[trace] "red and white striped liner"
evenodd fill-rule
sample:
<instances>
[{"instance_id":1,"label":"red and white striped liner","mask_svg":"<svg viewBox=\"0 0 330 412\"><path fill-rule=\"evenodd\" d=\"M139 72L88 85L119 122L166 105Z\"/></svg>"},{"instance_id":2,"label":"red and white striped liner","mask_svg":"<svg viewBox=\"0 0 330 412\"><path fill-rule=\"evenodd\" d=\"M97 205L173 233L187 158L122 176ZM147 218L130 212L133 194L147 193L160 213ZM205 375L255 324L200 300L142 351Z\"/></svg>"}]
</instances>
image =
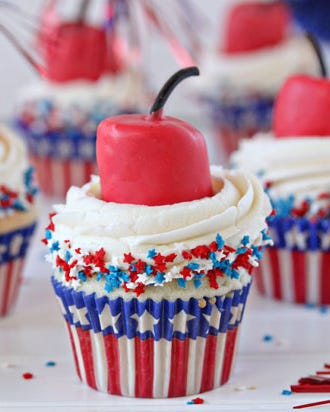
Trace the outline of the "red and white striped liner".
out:
<instances>
[{"instance_id":1,"label":"red and white striped liner","mask_svg":"<svg viewBox=\"0 0 330 412\"><path fill-rule=\"evenodd\" d=\"M184 342L176 338L171 341L164 339L157 341L151 338L143 341L138 336L131 340L124 336L118 339L112 334L103 336L102 332L96 333L92 330L85 330L67 323L77 371L79 378L88 385L97 390L123 396L147 398L162 398L192 395L214 389L225 383L229 378L237 346L238 327L216 336L210 334L207 338L199 337L195 340L187 338Z\"/></svg>"},{"instance_id":2,"label":"red and white striped liner","mask_svg":"<svg viewBox=\"0 0 330 412\"><path fill-rule=\"evenodd\" d=\"M259 290L262 294L272 298L288 302L313 304L320 305L330 304L330 252L314 251L301 251L272 248L267 248L265 251L259 267L255 275L255 281Z\"/></svg>"},{"instance_id":3,"label":"red and white striped liner","mask_svg":"<svg viewBox=\"0 0 330 412\"><path fill-rule=\"evenodd\" d=\"M48 157L44 158L36 156L31 156L31 164L35 167L38 183L41 190L45 195L50 196L65 197L68 190L72 185L81 186L90 180L90 175L96 173L97 168L95 162L79 160L66 160L56 159Z\"/></svg>"},{"instance_id":4,"label":"red and white striped liner","mask_svg":"<svg viewBox=\"0 0 330 412\"><path fill-rule=\"evenodd\" d=\"M0 265L0 316L4 316L8 314L16 302L20 286L22 279L22 270L24 262L24 258L17 258Z\"/></svg>"}]
</instances>

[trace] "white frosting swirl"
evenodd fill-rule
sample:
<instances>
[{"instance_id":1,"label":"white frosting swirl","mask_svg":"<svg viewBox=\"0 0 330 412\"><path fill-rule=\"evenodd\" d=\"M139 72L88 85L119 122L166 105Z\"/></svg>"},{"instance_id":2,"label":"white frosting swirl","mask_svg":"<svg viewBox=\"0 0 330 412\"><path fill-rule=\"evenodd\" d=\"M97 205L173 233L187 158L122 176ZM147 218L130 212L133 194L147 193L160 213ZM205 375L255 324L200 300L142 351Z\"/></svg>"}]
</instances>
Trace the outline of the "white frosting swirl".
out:
<instances>
[{"instance_id":1,"label":"white frosting swirl","mask_svg":"<svg viewBox=\"0 0 330 412\"><path fill-rule=\"evenodd\" d=\"M231 162L235 166L258 174L264 183L270 182L269 194L272 199L287 198L294 195L294 201L296 205L307 197L313 200L313 209L311 213L315 212L321 207L324 200L318 198L321 193L330 193L330 138L325 137L281 138L274 138L272 134L258 134L254 138L241 141L239 150L232 155Z\"/></svg>"},{"instance_id":2,"label":"white frosting swirl","mask_svg":"<svg viewBox=\"0 0 330 412\"><path fill-rule=\"evenodd\" d=\"M24 176L25 172L28 168L27 154L25 146L21 139L7 127L0 123L0 185L6 185L11 190L17 192L21 192L25 190Z\"/></svg>"},{"instance_id":3,"label":"white frosting swirl","mask_svg":"<svg viewBox=\"0 0 330 412\"><path fill-rule=\"evenodd\" d=\"M180 248L192 248L198 245L211 243L219 232L227 245L234 247L239 246L243 236L248 235L252 244L260 242L261 231L266 228L265 218L270 212L270 205L257 179L252 176L237 172L226 171L219 167L213 167L212 172L215 195L191 202L185 202L171 205L151 207L127 204L107 203L96 197L99 193L99 178L95 177L92 183L86 185L81 188L73 187L68 191L66 204L54 206L57 214L54 218L54 223L56 228L55 235L59 242L69 238L73 246L97 250L102 246L110 256L119 256L129 252L133 253L136 257L155 247L162 253L170 253L176 251Z\"/></svg>"},{"instance_id":4,"label":"white frosting swirl","mask_svg":"<svg viewBox=\"0 0 330 412\"><path fill-rule=\"evenodd\" d=\"M78 80L64 83L56 83L43 79L24 88L19 99L19 104L28 101L32 101L45 99L64 110L72 106L86 110L92 109L95 103L106 102L111 103L116 106L122 107L143 108L146 100L145 93L145 85L143 80L141 74L131 68L115 76L103 76L97 81Z\"/></svg>"},{"instance_id":5,"label":"white frosting swirl","mask_svg":"<svg viewBox=\"0 0 330 412\"><path fill-rule=\"evenodd\" d=\"M229 54L210 53L203 57L203 62L200 67L201 75L196 81L201 94L205 95L218 96L222 91L226 91L232 94L245 92L248 93L259 92L273 96L287 77L296 73L317 75L320 71L319 64L315 53L309 41L305 37L299 36L287 38L287 40L275 46L245 53Z\"/></svg>"}]
</instances>

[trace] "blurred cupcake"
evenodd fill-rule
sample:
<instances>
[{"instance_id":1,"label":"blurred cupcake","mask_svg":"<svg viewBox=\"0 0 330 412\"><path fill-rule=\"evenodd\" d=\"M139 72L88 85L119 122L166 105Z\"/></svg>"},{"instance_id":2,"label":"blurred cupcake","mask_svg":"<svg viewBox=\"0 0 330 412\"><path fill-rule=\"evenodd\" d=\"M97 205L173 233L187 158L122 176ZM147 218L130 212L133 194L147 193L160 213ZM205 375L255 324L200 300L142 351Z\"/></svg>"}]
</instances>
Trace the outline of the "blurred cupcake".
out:
<instances>
[{"instance_id":1,"label":"blurred cupcake","mask_svg":"<svg viewBox=\"0 0 330 412\"><path fill-rule=\"evenodd\" d=\"M319 74L317 59L309 42L304 36L291 34L289 24L290 20L288 10L284 3L276 1L266 3L249 1L236 4L230 8L225 20L224 30L221 37L222 41L217 51L205 54L201 60L201 76L198 90L200 98L206 106L215 130L216 138L220 144L220 150L226 157L237 148L240 139L250 137L257 132L270 130L274 99L280 86L289 75L297 73Z\"/></svg>"},{"instance_id":2,"label":"blurred cupcake","mask_svg":"<svg viewBox=\"0 0 330 412\"><path fill-rule=\"evenodd\" d=\"M306 76L295 76L288 79L279 93L274 112L274 135L256 135L253 139L242 141L239 149L232 157L232 163L236 166L257 173L264 184L276 214L269 222L270 232L274 242L274 246L266 249L264 259L256 277L259 290L267 296L290 302L305 303L322 305L330 303L330 128L329 116L330 100L330 80L313 78Z\"/></svg>"},{"instance_id":3,"label":"blurred cupcake","mask_svg":"<svg viewBox=\"0 0 330 412\"><path fill-rule=\"evenodd\" d=\"M91 174L96 172L95 150L96 128L99 122L107 116L127 112L140 112L147 100L145 83L141 71L130 61L124 51L125 47L110 29L90 23L86 17L81 15L74 20L53 19L48 27L44 21L36 40L38 51L44 62L45 67L33 63L42 76L40 80L28 86L21 91L14 116L15 123L27 142L32 162L36 169L41 191L47 195L64 197L70 185L81 185L88 181Z\"/></svg>"},{"instance_id":4,"label":"blurred cupcake","mask_svg":"<svg viewBox=\"0 0 330 412\"><path fill-rule=\"evenodd\" d=\"M32 236L36 225L37 215L35 204L35 195L37 191L33 183L33 172L27 161L27 154L24 145L18 137L4 125L0 125L0 316L4 316L8 314L16 302L20 286L24 261L29 245Z\"/></svg>"},{"instance_id":5,"label":"blurred cupcake","mask_svg":"<svg viewBox=\"0 0 330 412\"><path fill-rule=\"evenodd\" d=\"M50 251L48 258L53 267L52 282L67 324L79 377L92 388L113 394L135 397L158 398L185 396L210 390L224 384L229 378L237 343L237 336L250 286L252 270L257 266L268 238L265 219L270 211L269 201L257 179L245 173L225 171L219 167L213 168L210 175L206 145L202 135L188 123L162 115L162 105L166 101L169 89L189 73L188 69L174 75L161 91L149 115L116 116L103 121L98 128L97 153L100 175L81 188L74 187L69 190L65 204L55 206L55 214L46 231L45 241ZM185 162L176 154L186 152Z\"/></svg>"}]
</instances>

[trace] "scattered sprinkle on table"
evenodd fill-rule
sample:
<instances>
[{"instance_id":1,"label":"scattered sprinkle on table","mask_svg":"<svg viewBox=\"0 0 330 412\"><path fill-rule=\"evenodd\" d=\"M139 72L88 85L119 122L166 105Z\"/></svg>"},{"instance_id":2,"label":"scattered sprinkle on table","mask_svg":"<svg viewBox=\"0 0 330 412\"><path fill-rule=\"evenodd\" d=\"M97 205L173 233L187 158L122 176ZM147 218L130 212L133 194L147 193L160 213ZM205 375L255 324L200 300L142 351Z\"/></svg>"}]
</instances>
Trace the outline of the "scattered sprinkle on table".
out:
<instances>
[{"instance_id":1,"label":"scattered sprinkle on table","mask_svg":"<svg viewBox=\"0 0 330 412\"><path fill-rule=\"evenodd\" d=\"M192 400L187 402L188 405L197 404L204 404L204 399L198 397L193 399Z\"/></svg>"},{"instance_id":2,"label":"scattered sprinkle on table","mask_svg":"<svg viewBox=\"0 0 330 412\"><path fill-rule=\"evenodd\" d=\"M320 306L319 310L321 314L325 314L328 313L329 308L326 306Z\"/></svg>"},{"instance_id":3,"label":"scattered sprinkle on table","mask_svg":"<svg viewBox=\"0 0 330 412\"><path fill-rule=\"evenodd\" d=\"M285 389L283 389L281 393L283 395L287 396L292 395L292 391Z\"/></svg>"},{"instance_id":4,"label":"scattered sprinkle on table","mask_svg":"<svg viewBox=\"0 0 330 412\"><path fill-rule=\"evenodd\" d=\"M32 373L28 372L24 373L23 372L22 377L23 379L28 380L32 379L34 377Z\"/></svg>"},{"instance_id":5,"label":"scattered sprinkle on table","mask_svg":"<svg viewBox=\"0 0 330 412\"><path fill-rule=\"evenodd\" d=\"M268 334L266 334L265 336L264 334L263 341L265 342L269 342L273 341L273 336Z\"/></svg>"},{"instance_id":6,"label":"scattered sprinkle on table","mask_svg":"<svg viewBox=\"0 0 330 412\"><path fill-rule=\"evenodd\" d=\"M47 361L46 363L46 367L52 367L56 366L56 362L54 361Z\"/></svg>"}]
</instances>

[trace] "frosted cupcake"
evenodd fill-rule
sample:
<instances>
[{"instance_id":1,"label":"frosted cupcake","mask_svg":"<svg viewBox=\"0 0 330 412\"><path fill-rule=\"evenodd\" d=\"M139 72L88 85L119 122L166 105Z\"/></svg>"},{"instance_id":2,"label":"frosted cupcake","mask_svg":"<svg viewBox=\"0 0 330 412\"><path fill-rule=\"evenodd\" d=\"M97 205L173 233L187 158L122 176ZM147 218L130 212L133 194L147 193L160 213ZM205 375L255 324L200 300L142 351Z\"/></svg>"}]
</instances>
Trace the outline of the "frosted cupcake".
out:
<instances>
[{"instance_id":1,"label":"frosted cupcake","mask_svg":"<svg viewBox=\"0 0 330 412\"><path fill-rule=\"evenodd\" d=\"M330 304L330 166L329 162L330 150L330 124L329 120L330 92L329 80L303 76L296 76L288 79L279 93L274 114L274 134L255 136L252 140L242 142L239 151L233 154L232 159L233 164L258 174L266 188L276 215L269 221L271 235L274 241L274 246L266 250L264 259L257 277L257 284L261 293L274 298L291 302L317 304Z\"/></svg>"},{"instance_id":2,"label":"frosted cupcake","mask_svg":"<svg viewBox=\"0 0 330 412\"><path fill-rule=\"evenodd\" d=\"M35 195L37 190L33 183L33 172L27 161L27 154L24 145L18 137L4 125L0 125L0 316L4 316L8 314L16 302L20 286L25 257L35 228L37 216L35 205Z\"/></svg>"},{"instance_id":3,"label":"frosted cupcake","mask_svg":"<svg viewBox=\"0 0 330 412\"><path fill-rule=\"evenodd\" d=\"M110 48L115 46L110 42L107 29L93 25L80 17L80 20L58 22L48 29L48 37L39 41L39 52L43 58L45 67L33 63L41 75L41 79L29 85L21 91L14 116L15 122L27 142L32 162L36 168L38 178L42 192L47 195L64 197L70 185L81 185L88 181L90 174L96 172L95 148L96 130L98 123L106 117L124 112L140 112L146 103L146 89L144 80L140 71L125 59L117 61L113 54L111 62L109 55Z\"/></svg>"},{"instance_id":4,"label":"frosted cupcake","mask_svg":"<svg viewBox=\"0 0 330 412\"><path fill-rule=\"evenodd\" d=\"M209 52L201 58L201 74L199 88L199 96L206 106L215 131L217 141L220 145L219 151L227 158L230 153L237 148L240 139L250 137L257 132L270 130L274 99L280 87L286 78L294 73L319 74L319 68L316 56L308 40L302 35L289 33L289 17L287 9L283 3L277 2L262 3L258 2L248 2L235 5L228 12L222 36L222 42L218 50Z\"/></svg>"},{"instance_id":5,"label":"frosted cupcake","mask_svg":"<svg viewBox=\"0 0 330 412\"><path fill-rule=\"evenodd\" d=\"M185 396L210 390L224 384L229 377L237 344L237 336L250 286L252 270L258 265L265 245L269 242L265 219L271 210L268 200L256 178L240 172L229 172L215 166L210 175L206 146L201 134L190 125L177 119L161 115L161 106L155 104L150 115L117 116L103 121L98 130L97 153L100 178L96 176L82 188L73 187L68 192L65 204L55 206L55 214L46 232L45 242L50 250L49 259L53 267L52 282L68 327L78 374L81 380L93 388L101 391L124 396L155 398ZM185 76L197 72L185 69L172 78L170 88ZM168 85L160 93L162 104L167 100ZM178 155L183 150L188 154L184 165Z\"/></svg>"}]
</instances>

